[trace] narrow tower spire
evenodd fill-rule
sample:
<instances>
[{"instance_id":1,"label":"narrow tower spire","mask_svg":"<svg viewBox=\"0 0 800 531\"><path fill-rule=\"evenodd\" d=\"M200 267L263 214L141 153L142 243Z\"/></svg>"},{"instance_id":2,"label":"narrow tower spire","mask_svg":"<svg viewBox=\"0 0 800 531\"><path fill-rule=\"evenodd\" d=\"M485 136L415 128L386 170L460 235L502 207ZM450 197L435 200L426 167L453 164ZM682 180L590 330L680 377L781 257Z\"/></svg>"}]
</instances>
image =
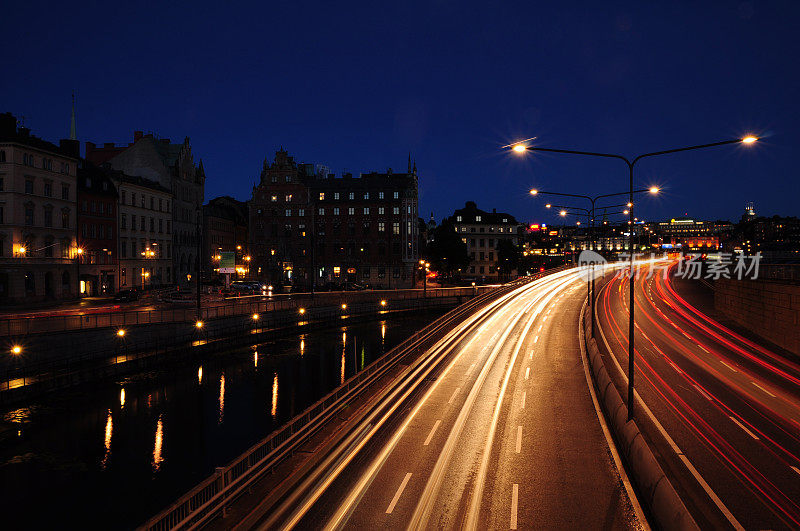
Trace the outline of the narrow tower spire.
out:
<instances>
[{"instance_id":1,"label":"narrow tower spire","mask_svg":"<svg viewBox=\"0 0 800 531\"><path fill-rule=\"evenodd\" d=\"M70 137L69 135L70 140L77 140L77 136L76 113L76 97L73 91L72 98L72 107L71 116L70 133Z\"/></svg>"},{"instance_id":2,"label":"narrow tower spire","mask_svg":"<svg viewBox=\"0 0 800 531\"><path fill-rule=\"evenodd\" d=\"M407 173L411 175L412 169L411 154L409 151L408 158Z\"/></svg>"}]
</instances>

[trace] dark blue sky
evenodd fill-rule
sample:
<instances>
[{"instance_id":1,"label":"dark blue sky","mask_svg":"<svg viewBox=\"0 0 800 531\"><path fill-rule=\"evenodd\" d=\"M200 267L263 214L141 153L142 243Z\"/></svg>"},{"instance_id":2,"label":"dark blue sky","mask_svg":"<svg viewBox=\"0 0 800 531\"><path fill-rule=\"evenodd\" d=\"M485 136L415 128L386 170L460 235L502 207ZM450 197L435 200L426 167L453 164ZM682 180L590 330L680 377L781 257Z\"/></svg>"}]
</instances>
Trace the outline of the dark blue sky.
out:
<instances>
[{"instance_id":1,"label":"dark blue sky","mask_svg":"<svg viewBox=\"0 0 800 531\"><path fill-rule=\"evenodd\" d=\"M529 187L594 195L627 188L627 170L621 162L550 155L517 160L498 148L516 138L537 136L539 145L631 154L721 140L753 132L765 138L750 149L738 145L644 161L636 176L641 186L656 183L666 188L662 198L644 201L638 215L651 219L687 214L702 218L739 218L746 201L754 201L758 214L800 215L796 156L800 138L799 4L795 2L575 2L571 8L555 7L559 2L437 2L268 2L248 6L238 3L139 4L14 2L5 8L0 43L3 54L0 108L23 116L36 135L52 140L68 135L71 89L77 90L79 138L83 141L129 143L136 128L175 139L191 136L195 156L203 159L207 175L206 198L226 194L246 200L266 158L282 145L300 161L324 163L337 173L404 168L410 150L420 171L421 212L441 218L472 198L484 209L507 210L522 220L551 222L543 208L544 200L529 197Z\"/></svg>"}]
</instances>

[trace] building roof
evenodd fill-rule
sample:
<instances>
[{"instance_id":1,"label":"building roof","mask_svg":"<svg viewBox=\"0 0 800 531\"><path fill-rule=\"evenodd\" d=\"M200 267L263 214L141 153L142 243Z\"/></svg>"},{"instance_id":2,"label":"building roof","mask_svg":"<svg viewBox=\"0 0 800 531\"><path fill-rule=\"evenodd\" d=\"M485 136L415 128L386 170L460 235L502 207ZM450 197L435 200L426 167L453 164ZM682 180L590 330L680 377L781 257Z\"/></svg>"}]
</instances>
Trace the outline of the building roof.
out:
<instances>
[{"instance_id":1,"label":"building roof","mask_svg":"<svg viewBox=\"0 0 800 531\"><path fill-rule=\"evenodd\" d=\"M247 202L239 201L229 196L222 196L210 200L203 208L205 216L212 216L233 221L237 224L242 225L247 225L248 221L248 209Z\"/></svg>"},{"instance_id":2,"label":"building roof","mask_svg":"<svg viewBox=\"0 0 800 531\"><path fill-rule=\"evenodd\" d=\"M491 213L478 208L476 203L472 201L467 201L464 208L456 210L451 217L454 222L457 216L461 216L462 222L486 224L519 224L512 214L497 212L494 208ZM475 220L480 215L480 221Z\"/></svg>"},{"instance_id":3,"label":"building roof","mask_svg":"<svg viewBox=\"0 0 800 531\"><path fill-rule=\"evenodd\" d=\"M30 129L23 127L18 127L16 117L7 112L0 115L0 142L12 142L74 159L78 159L80 146L78 142L67 139L62 139L59 146L30 134Z\"/></svg>"},{"instance_id":4,"label":"building roof","mask_svg":"<svg viewBox=\"0 0 800 531\"><path fill-rule=\"evenodd\" d=\"M102 168L85 161L77 170L77 184L79 192L90 193L94 195L103 196L116 197L118 193L115 185L108 169Z\"/></svg>"}]
</instances>

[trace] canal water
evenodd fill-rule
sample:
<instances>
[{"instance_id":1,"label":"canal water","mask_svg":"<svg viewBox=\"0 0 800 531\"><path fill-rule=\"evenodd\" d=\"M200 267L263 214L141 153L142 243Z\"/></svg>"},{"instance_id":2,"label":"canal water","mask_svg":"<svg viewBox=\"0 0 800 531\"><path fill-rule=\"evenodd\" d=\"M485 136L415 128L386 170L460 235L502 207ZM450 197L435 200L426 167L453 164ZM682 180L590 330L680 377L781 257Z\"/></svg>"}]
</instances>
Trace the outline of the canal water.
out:
<instances>
[{"instance_id":1,"label":"canal water","mask_svg":"<svg viewBox=\"0 0 800 531\"><path fill-rule=\"evenodd\" d=\"M420 312L413 315L393 316L384 320L314 331L234 351L189 364L135 375L120 381L94 385L89 389L64 391L4 412L0 426L0 507L3 528L25 527L126 529L136 527L209 475L218 466L224 465L388 350L437 317L437 312Z\"/></svg>"}]
</instances>

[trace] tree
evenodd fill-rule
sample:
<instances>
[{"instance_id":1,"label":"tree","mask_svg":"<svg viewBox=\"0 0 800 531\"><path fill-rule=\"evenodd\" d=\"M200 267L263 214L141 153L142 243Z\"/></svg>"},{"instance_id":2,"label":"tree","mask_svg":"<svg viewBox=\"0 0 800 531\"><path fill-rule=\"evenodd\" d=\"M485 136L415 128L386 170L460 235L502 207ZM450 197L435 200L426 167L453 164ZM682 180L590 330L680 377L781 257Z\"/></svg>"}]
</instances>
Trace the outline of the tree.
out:
<instances>
[{"instance_id":1,"label":"tree","mask_svg":"<svg viewBox=\"0 0 800 531\"><path fill-rule=\"evenodd\" d=\"M499 239L496 249L498 261L498 268L501 275L506 276L510 275L513 271L518 269L520 262L520 249L508 239Z\"/></svg>"},{"instance_id":2,"label":"tree","mask_svg":"<svg viewBox=\"0 0 800 531\"><path fill-rule=\"evenodd\" d=\"M460 270L464 270L470 262L466 244L460 238L451 220L446 219L433 230L431 240L427 248L427 260L431 263L432 269L438 272L446 278L451 278Z\"/></svg>"}]
</instances>

